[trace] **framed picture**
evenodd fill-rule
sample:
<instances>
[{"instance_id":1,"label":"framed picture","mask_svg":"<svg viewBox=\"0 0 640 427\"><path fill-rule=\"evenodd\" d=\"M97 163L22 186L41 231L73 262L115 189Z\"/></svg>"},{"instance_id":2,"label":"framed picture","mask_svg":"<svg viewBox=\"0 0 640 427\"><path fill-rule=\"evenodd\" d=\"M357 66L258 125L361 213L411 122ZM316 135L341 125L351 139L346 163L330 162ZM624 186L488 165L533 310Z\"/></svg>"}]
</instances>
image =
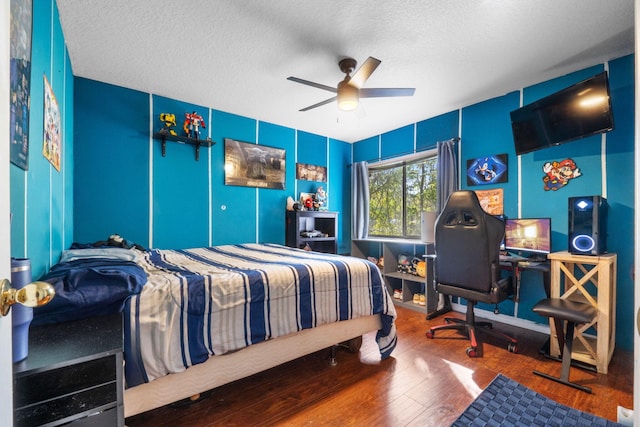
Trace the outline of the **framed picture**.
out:
<instances>
[{"instance_id":1,"label":"framed picture","mask_svg":"<svg viewBox=\"0 0 640 427\"><path fill-rule=\"evenodd\" d=\"M507 154L500 154L498 155L493 155L467 160L467 186L481 185L503 183L507 182L508 175L507 158Z\"/></svg>"},{"instance_id":2,"label":"framed picture","mask_svg":"<svg viewBox=\"0 0 640 427\"><path fill-rule=\"evenodd\" d=\"M225 137L224 141L225 145L225 185L243 186L276 189L285 189L285 181L286 151L282 149L233 140Z\"/></svg>"},{"instance_id":3,"label":"framed picture","mask_svg":"<svg viewBox=\"0 0 640 427\"><path fill-rule=\"evenodd\" d=\"M323 166L311 165L310 164L296 163L296 179L303 180L322 182L326 182L327 176L327 168Z\"/></svg>"},{"instance_id":4,"label":"framed picture","mask_svg":"<svg viewBox=\"0 0 640 427\"><path fill-rule=\"evenodd\" d=\"M31 59L32 41L32 0L11 0L10 10L11 15L10 20L10 162L27 171L28 167L30 95Z\"/></svg>"}]
</instances>

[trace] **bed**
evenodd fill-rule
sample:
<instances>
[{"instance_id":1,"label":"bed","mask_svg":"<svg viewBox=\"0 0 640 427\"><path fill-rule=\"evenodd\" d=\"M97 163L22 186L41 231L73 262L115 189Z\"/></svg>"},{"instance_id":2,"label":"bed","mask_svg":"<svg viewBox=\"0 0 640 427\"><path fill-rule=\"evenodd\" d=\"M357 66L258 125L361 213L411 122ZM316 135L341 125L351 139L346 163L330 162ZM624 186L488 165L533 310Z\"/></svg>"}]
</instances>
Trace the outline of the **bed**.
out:
<instances>
[{"instance_id":1,"label":"bed","mask_svg":"<svg viewBox=\"0 0 640 427\"><path fill-rule=\"evenodd\" d=\"M34 318L35 323L51 323L122 310L124 319L125 367L126 388L124 393L125 413L127 417L178 401L373 331L383 359L388 357L396 346L395 309L377 267L368 260L306 251L273 244L243 244L179 250L144 250L113 248L84 248L65 251L61 260L44 278L60 291L49 307Z\"/></svg>"}]
</instances>

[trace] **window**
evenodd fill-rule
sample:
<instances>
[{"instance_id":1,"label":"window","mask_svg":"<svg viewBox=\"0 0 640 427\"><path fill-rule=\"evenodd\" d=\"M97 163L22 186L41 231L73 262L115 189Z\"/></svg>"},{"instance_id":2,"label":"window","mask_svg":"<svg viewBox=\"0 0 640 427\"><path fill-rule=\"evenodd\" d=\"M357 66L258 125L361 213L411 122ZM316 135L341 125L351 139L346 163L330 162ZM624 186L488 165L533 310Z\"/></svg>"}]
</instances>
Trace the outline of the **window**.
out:
<instances>
[{"instance_id":1,"label":"window","mask_svg":"<svg viewBox=\"0 0 640 427\"><path fill-rule=\"evenodd\" d=\"M374 165L369 167L370 206L369 217L369 236L377 236L415 238L420 237L421 233L420 217L422 211L435 211L437 200L436 182L437 174L437 157L434 152L427 156L423 156L419 159L378 167Z\"/></svg>"}]
</instances>

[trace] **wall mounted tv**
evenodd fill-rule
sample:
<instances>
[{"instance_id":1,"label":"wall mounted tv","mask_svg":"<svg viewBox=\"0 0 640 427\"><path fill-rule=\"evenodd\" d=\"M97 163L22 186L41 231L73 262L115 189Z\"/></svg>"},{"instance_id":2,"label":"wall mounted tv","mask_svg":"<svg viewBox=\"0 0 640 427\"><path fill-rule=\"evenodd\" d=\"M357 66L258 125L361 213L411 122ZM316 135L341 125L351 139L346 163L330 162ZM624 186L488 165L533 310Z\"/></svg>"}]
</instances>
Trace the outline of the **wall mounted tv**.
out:
<instances>
[{"instance_id":1,"label":"wall mounted tv","mask_svg":"<svg viewBox=\"0 0 640 427\"><path fill-rule=\"evenodd\" d=\"M614 127L607 74L606 71L511 112L510 114L516 154L518 155L545 148L600 133L611 131Z\"/></svg>"}]
</instances>

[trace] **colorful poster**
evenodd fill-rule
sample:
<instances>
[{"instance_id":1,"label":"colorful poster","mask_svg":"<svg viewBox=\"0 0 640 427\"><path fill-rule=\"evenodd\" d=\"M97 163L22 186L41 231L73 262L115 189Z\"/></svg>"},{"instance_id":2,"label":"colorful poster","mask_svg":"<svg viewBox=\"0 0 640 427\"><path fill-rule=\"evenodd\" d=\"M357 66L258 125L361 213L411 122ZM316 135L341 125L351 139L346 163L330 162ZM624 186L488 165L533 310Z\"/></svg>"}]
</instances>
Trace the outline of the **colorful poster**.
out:
<instances>
[{"instance_id":1,"label":"colorful poster","mask_svg":"<svg viewBox=\"0 0 640 427\"><path fill-rule=\"evenodd\" d=\"M486 190L476 190L475 192L484 211L492 215L504 215L504 191L501 187L496 189Z\"/></svg>"},{"instance_id":2,"label":"colorful poster","mask_svg":"<svg viewBox=\"0 0 640 427\"><path fill-rule=\"evenodd\" d=\"M10 25L10 162L25 170L28 170L29 128L30 96L32 18L32 0L11 0L10 8L11 12Z\"/></svg>"}]
</instances>

